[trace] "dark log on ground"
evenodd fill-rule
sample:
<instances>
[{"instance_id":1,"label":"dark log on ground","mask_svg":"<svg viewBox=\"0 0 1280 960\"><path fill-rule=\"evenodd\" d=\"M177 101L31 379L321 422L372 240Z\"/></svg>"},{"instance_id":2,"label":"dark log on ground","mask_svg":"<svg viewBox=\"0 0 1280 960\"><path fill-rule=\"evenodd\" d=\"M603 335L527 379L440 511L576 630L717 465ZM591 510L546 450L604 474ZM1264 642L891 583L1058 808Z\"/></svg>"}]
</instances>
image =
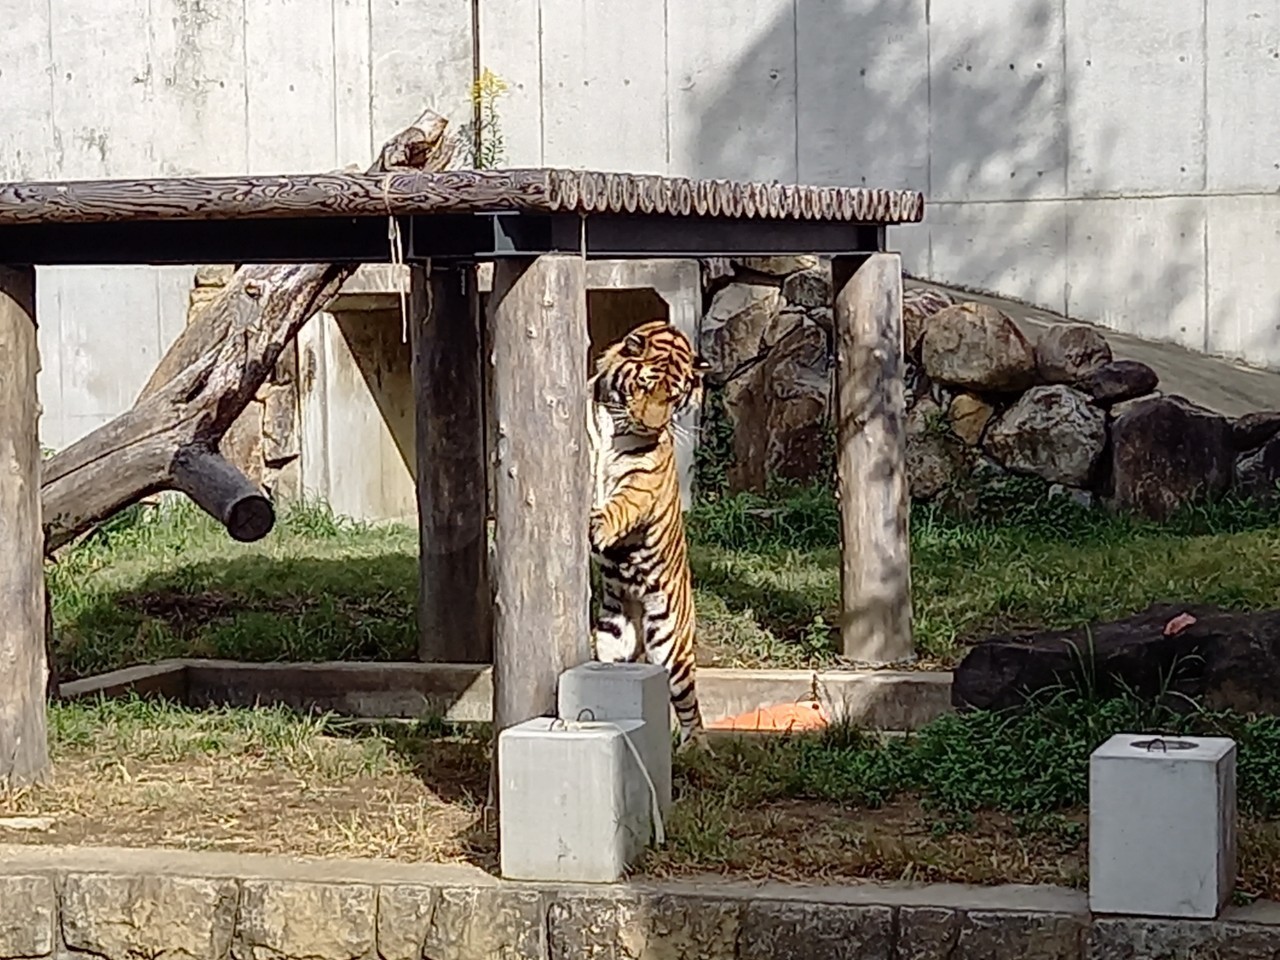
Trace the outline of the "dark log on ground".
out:
<instances>
[{"instance_id":1,"label":"dark log on ground","mask_svg":"<svg viewBox=\"0 0 1280 960\"><path fill-rule=\"evenodd\" d=\"M1018 710L1065 690L1106 698L1132 692L1149 701L1162 700L1175 709L1191 706L1187 698L1198 698L1210 709L1231 709L1243 712L1280 713L1280 611L1245 613L1207 606L1157 604L1136 615L1089 627L992 638L976 644L953 672L952 703L958 709ZM1176 622L1165 635L1166 625L1185 612L1197 620L1179 630Z\"/></svg>"},{"instance_id":2,"label":"dark log on ground","mask_svg":"<svg viewBox=\"0 0 1280 960\"><path fill-rule=\"evenodd\" d=\"M180 489L230 528L236 538L264 535L271 527L270 504L217 450L223 435L258 392L283 350L312 315L325 309L358 264L288 264L241 266L219 296L174 341L131 409L50 458L44 463L42 487L46 554L87 532L123 508L151 494L168 489ZM450 161L455 144L446 134L447 121L429 112L387 143L368 173L378 174L400 169L443 169Z\"/></svg>"}]
</instances>

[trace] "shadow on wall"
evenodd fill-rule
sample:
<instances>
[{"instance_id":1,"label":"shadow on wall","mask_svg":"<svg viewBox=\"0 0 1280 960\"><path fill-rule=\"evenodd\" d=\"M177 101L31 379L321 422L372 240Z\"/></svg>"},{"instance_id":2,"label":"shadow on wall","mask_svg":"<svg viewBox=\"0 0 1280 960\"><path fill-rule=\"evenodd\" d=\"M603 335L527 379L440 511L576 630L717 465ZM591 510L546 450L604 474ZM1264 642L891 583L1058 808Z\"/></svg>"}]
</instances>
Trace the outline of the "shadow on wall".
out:
<instances>
[{"instance_id":1,"label":"shadow on wall","mask_svg":"<svg viewBox=\"0 0 1280 960\"><path fill-rule=\"evenodd\" d=\"M680 87L690 122L672 124L672 173L921 189L927 198L925 223L891 230L889 242L903 252L905 269L918 276L1008 296L1142 336L1204 349L1204 204L1198 197L1136 200L1069 198L1068 170L1095 182L1115 159L1118 130L1097 117L1085 131L1068 126L1068 77L1081 75L1068 64L1064 3L1047 0L994 0L980 5L954 0L807 0L800 4L760 0L748 5L766 11L749 41L725 46L742 52L730 63L716 64L703 88L699 71L679 72L678 32L689 25L670 23L671 43L677 46L672 84Z\"/></svg>"}]
</instances>

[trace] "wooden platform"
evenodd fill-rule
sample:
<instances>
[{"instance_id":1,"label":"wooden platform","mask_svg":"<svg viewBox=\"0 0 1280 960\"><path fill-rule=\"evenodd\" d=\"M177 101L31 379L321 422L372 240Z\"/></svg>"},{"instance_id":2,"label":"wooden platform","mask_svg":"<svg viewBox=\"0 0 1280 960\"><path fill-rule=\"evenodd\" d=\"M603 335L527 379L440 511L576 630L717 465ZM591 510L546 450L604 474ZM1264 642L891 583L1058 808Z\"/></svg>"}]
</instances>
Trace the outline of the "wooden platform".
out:
<instances>
[{"instance_id":1,"label":"wooden platform","mask_svg":"<svg viewBox=\"0 0 1280 960\"><path fill-rule=\"evenodd\" d=\"M800 253L851 254L883 248L883 226L921 221L924 202L919 192L831 186L801 186L548 169L188 178L11 183L0 186L0 262L45 265L81 265L273 262L386 262L390 257L386 218L399 220L407 259L474 261L561 252L595 257L716 256Z\"/></svg>"},{"instance_id":2,"label":"wooden platform","mask_svg":"<svg viewBox=\"0 0 1280 960\"><path fill-rule=\"evenodd\" d=\"M409 327L413 345L422 562L422 659L446 662L493 662L493 714L498 728L553 711L559 674L589 657L587 520L590 504L586 442L586 259L821 254L833 256L839 494L843 537L841 632L845 654L855 661L888 664L912 658L902 366L900 258L885 250L885 226L920 222L925 204L917 191L732 182L560 170L408 172L0 184L0 490L0 595L13 599L0 633L0 661L21 667L0 681L0 779L36 776L47 762L43 749L44 631L41 555L51 521L72 537L79 503L60 503L59 516L42 519L31 492L42 488L37 438L34 266L77 264L331 264L295 284L308 267L244 268L221 340L200 355L165 357L149 391L109 439L119 469L135 469L144 456L150 488L178 487L181 473L155 438L165 430L199 453L225 430L196 428L223 415L208 385L210 372L246 379L217 388L244 394L311 314L325 307L355 262L406 262L410 268ZM481 318L474 263L494 262L492 294ZM77 443L58 468L86 469L105 454ZM493 480L496 548L489 562L484 489ZM497 438L492 450L485 440L490 418Z\"/></svg>"}]
</instances>

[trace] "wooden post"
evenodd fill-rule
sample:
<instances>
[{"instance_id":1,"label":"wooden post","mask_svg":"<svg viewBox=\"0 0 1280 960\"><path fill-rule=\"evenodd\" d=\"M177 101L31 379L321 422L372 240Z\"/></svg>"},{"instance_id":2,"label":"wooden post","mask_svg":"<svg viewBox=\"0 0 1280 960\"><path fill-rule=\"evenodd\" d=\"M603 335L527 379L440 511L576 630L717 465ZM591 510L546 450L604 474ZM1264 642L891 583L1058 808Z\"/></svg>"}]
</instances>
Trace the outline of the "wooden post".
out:
<instances>
[{"instance_id":1,"label":"wooden post","mask_svg":"<svg viewBox=\"0 0 1280 960\"><path fill-rule=\"evenodd\" d=\"M583 258L549 254L533 260L501 260L496 263L489 312L494 411L497 441L495 472L496 552L495 556L494 733L535 716L555 714L558 677L565 670L590 659L589 624L589 544L590 483L586 431L588 337Z\"/></svg>"},{"instance_id":2,"label":"wooden post","mask_svg":"<svg viewBox=\"0 0 1280 960\"><path fill-rule=\"evenodd\" d=\"M492 600L488 573L486 452L480 322L472 307L471 274L468 268L416 265L411 268L411 327L413 335L413 378L416 408L416 477L420 535L419 660L442 662L490 662L492 658Z\"/></svg>"},{"instance_id":3,"label":"wooden post","mask_svg":"<svg viewBox=\"0 0 1280 960\"><path fill-rule=\"evenodd\" d=\"M842 536L840 629L843 655L861 663L888 663L913 658L908 485L905 463L905 420L902 352L902 281L900 257L898 253L877 253L866 257L838 258L833 263L835 335L837 358L835 410L837 435L837 484Z\"/></svg>"},{"instance_id":4,"label":"wooden post","mask_svg":"<svg viewBox=\"0 0 1280 960\"><path fill-rule=\"evenodd\" d=\"M47 673L45 641L45 597L40 487L41 458L38 433L39 406L37 392L38 355L35 310L35 269L0 266L0 612L0 762L0 788L37 781L49 768L45 710Z\"/></svg>"}]
</instances>

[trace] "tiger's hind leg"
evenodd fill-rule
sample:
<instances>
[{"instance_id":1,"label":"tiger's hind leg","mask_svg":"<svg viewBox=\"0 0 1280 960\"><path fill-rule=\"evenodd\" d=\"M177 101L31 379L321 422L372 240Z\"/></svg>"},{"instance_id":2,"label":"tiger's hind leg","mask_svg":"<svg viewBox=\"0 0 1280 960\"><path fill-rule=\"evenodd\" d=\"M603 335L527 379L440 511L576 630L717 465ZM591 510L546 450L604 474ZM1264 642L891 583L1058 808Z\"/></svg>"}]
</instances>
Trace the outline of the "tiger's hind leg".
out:
<instances>
[{"instance_id":1,"label":"tiger's hind leg","mask_svg":"<svg viewBox=\"0 0 1280 960\"><path fill-rule=\"evenodd\" d=\"M601 662L629 662L635 660L641 649L641 632L636 602L627 596L621 584L606 574L602 577L603 589L600 614L596 622L593 634L594 658Z\"/></svg>"},{"instance_id":2,"label":"tiger's hind leg","mask_svg":"<svg viewBox=\"0 0 1280 960\"><path fill-rule=\"evenodd\" d=\"M678 750L682 750L695 740L705 744L703 725L696 691L694 653L691 627L677 624L671 614L668 598L662 592L653 592L644 598L643 642L646 658L649 662L663 667L668 673L671 703L676 715L680 730Z\"/></svg>"}]
</instances>

